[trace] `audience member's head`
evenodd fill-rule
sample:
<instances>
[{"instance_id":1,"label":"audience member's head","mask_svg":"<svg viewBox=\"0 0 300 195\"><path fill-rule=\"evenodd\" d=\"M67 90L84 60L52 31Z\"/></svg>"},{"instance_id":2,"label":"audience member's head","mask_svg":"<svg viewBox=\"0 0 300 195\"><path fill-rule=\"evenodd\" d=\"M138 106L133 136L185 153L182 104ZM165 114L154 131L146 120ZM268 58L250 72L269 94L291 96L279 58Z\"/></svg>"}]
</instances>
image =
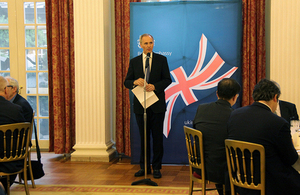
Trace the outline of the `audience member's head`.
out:
<instances>
[{"instance_id":1,"label":"audience member's head","mask_svg":"<svg viewBox=\"0 0 300 195\"><path fill-rule=\"evenodd\" d=\"M254 100L255 101L256 101L267 104L270 108L272 112L275 112L278 104L278 100L280 96L281 93L279 88L275 82L267 79L262 79L262 80L258 82L254 88L252 96Z\"/></svg>"},{"instance_id":2,"label":"audience member's head","mask_svg":"<svg viewBox=\"0 0 300 195\"><path fill-rule=\"evenodd\" d=\"M8 83L6 79L2 76L0 76L0 96L2 96L7 99L7 95L6 91Z\"/></svg>"},{"instance_id":3,"label":"audience member's head","mask_svg":"<svg viewBox=\"0 0 300 195\"><path fill-rule=\"evenodd\" d=\"M7 99L10 100L17 94L18 94L19 90L19 85L17 80L11 77L8 76L4 78L8 81L7 92Z\"/></svg>"},{"instance_id":4,"label":"audience member's head","mask_svg":"<svg viewBox=\"0 0 300 195\"><path fill-rule=\"evenodd\" d=\"M261 79L263 80L259 81L254 88L252 96L255 102L256 101L268 101L272 100L275 96L276 94L277 101L279 97L281 93L281 92L279 88L274 81L271 81L267 79Z\"/></svg>"},{"instance_id":5,"label":"audience member's head","mask_svg":"<svg viewBox=\"0 0 300 195\"><path fill-rule=\"evenodd\" d=\"M238 82L235 80L231 78L224 78L218 83L217 90L217 95L219 99L223 99L228 101L232 99L235 99L234 103L232 105L234 104L237 98L241 88Z\"/></svg>"}]
</instances>

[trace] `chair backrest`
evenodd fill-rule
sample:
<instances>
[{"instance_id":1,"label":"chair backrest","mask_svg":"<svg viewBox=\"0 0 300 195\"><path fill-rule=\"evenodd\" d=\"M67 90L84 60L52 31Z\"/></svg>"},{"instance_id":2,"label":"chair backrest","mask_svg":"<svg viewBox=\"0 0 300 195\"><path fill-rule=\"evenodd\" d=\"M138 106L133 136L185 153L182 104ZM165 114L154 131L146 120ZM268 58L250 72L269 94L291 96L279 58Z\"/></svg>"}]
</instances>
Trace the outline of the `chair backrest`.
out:
<instances>
[{"instance_id":1,"label":"chair backrest","mask_svg":"<svg viewBox=\"0 0 300 195\"><path fill-rule=\"evenodd\" d=\"M265 150L262 145L248 142L226 139L225 141L226 155L231 187L232 194L234 194L234 186L261 191L261 195L265 195Z\"/></svg>"},{"instance_id":2,"label":"chair backrest","mask_svg":"<svg viewBox=\"0 0 300 195\"><path fill-rule=\"evenodd\" d=\"M17 123L4 125L0 125L0 162L6 162L27 159L29 143L31 137L32 131L32 124L28 122L23 122L25 123Z\"/></svg>"},{"instance_id":3,"label":"chair backrest","mask_svg":"<svg viewBox=\"0 0 300 195\"><path fill-rule=\"evenodd\" d=\"M204 162L203 143L203 139L201 131L185 126L184 125L184 130L186 142L186 144L190 169L194 168L201 169L201 179L205 181L205 166Z\"/></svg>"}]
</instances>

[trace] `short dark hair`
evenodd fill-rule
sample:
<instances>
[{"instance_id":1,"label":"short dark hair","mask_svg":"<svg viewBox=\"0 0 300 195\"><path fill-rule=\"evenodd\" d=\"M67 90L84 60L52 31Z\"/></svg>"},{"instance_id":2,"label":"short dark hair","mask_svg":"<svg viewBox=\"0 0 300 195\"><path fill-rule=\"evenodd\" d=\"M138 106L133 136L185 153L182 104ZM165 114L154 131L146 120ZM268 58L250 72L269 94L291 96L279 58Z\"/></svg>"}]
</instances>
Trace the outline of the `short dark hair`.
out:
<instances>
[{"instance_id":1,"label":"short dark hair","mask_svg":"<svg viewBox=\"0 0 300 195\"><path fill-rule=\"evenodd\" d=\"M218 83L217 90L218 97L222 99L229 100L235 96L235 95L239 93L241 88L238 82L235 80L231 78L224 78Z\"/></svg>"},{"instance_id":2,"label":"short dark hair","mask_svg":"<svg viewBox=\"0 0 300 195\"><path fill-rule=\"evenodd\" d=\"M252 96L254 100L254 101L258 101L262 100L265 101L269 101L274 98L274 97L277 93L278 96L277 97L278 99L281 93L281 92L279 88L274 81L273 81L266 79L262 79L255 85Z\"/></svg>"}]
</instances>

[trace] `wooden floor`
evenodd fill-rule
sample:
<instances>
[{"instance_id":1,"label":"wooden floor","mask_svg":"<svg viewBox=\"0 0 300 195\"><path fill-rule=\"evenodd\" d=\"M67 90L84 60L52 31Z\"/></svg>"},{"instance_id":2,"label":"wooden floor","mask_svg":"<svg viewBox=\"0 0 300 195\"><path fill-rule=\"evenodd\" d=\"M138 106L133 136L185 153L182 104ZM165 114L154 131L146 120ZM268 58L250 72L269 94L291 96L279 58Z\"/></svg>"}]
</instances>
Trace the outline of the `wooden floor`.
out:
<instances>
[{"instance_id":1,"label":"wooden floor","mask_svg":"<svg viewBox=\"0 0 300 195\"><path fill-rule=\"evenodd\" d=\"M130 158L122 158L122 160L116 159L111 162L76 162L70 161L69 157L52 153L42 152L42 161L46 175L42 178L34 181L37 185L43 185L60 184L63 185L131 185L131 183L146 178L144 177L134 177L134 173L139 170L139 165L132 165L130 162ZM154 179L152 175L148 175L147 178L149 178L160 186L173 187L171 186L182 187L189 187L189 165L163 165L161 170L162 178L158 179ZM32 154L32 159L35 159L35 154Z\"/></svg>"}]
</instances>

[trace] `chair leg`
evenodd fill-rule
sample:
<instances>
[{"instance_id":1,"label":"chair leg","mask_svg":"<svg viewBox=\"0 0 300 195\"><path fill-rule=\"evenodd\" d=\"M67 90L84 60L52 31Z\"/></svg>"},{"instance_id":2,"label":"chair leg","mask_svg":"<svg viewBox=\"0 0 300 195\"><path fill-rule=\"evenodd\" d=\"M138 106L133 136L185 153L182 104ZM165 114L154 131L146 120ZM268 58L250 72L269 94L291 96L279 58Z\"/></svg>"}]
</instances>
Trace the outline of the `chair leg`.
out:
<instances>
[{"instance_id":1,"label":"chair leg","mask_svg":"<svg viewBox=\"0 0 300 195\"><path fill-rule=\"evenodd\" d=\"M206 183L205 180L202 184L202 195L206 195Z\"/></svg>"},{"instance_id":2,"label":"chair leg","mask_svg":"<svg viewBox=\"0 0 300 195\"><path fill-rule=\"evenodd\" d=\"M31 180L32 186L33 188L37 187L35 185L34 177L33 179L32 167L30 158L29 156L28 166Z\"/></svg>"},{"instance_id":3,"label":"chair leg","mask_svg":"<svg viewBox=\"0 0 300 195\"><path fill-rule=\"evenodd\" d=\"M190 182L189 191L189 195L192 195L193 193L193 188L194 182L190 177Z\"/></svg>"},{"instance_id":4,"label":"chair leg","mask_svg":"<svg viewBox=\"0 0 300 195\"><path fill-rule=\"evenodd\" d=\"M28 166L30 174L30 175L32 186L33 188L37 187L35 185L35 182L33 176L32 170L31 159L31 150L29 150L28 159Z\"/></svg>"},{"instance_id":5,"label":"chair leg","mask_svg":"<svg viewBox=\"0 0 300 195\"><path fill-rule=\"evenodd\" d=\"M30 195L28 187L28 184L27 181L28 183L27 178L27 170L24 170L24 183L26 195Z\"/></svg>"},{"instance_id":6,"label":"chair leg","mask_svg":"<svg viewBox=\"0 0 300 195\"><path fill-rule=\"evenodd\" d=\"M8 174L7 177L7 192L6 190L7 195L10 195L10 178Z\"/></svg>"}]
</instances>

